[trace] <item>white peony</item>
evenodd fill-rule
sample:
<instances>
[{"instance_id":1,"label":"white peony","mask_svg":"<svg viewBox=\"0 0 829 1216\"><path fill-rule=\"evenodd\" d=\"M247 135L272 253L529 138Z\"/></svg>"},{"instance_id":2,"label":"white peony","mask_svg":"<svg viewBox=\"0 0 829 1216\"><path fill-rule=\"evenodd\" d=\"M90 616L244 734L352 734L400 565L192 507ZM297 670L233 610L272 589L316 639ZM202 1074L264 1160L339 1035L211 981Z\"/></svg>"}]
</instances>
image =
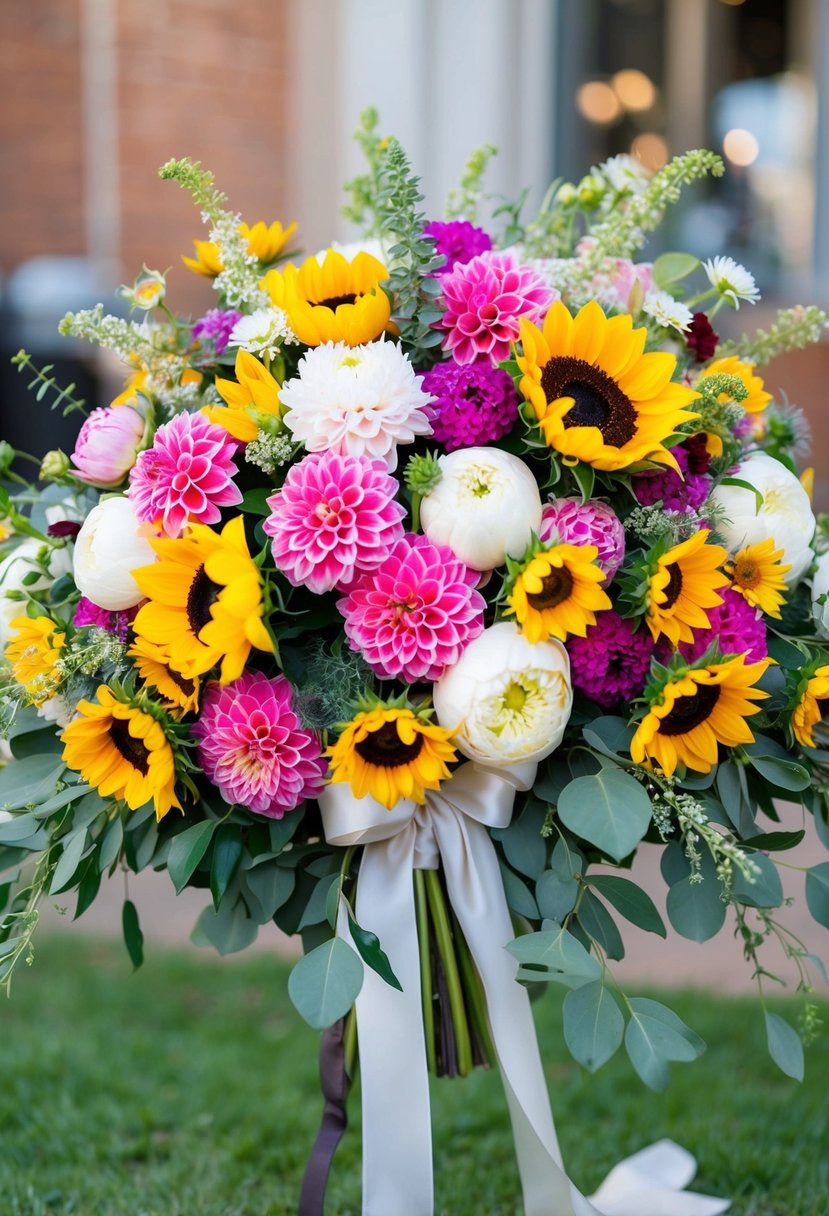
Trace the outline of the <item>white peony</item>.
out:
<instances>
[{"instance_id":1,"label":"white peony","mask_svg":"<svg viewBox=\"0 0 829 1216\"><path fill-rule=\"evenodd\" d=\"M155 554L147 538L142 533L147 527L138 523L132 502L123 496L102 499L87 516L76 539L74 558L74 578L80 592L98 606L110 611L124 610L138 604L144 597L130 571L155 561Z\"/></svg>"},{"instance_id":2,"label":"white peony","mask_svg":"<svg viewBox=\"0 0 829 1216\"><path fill-rule=\"evenodd\" d=\"M829 639L829 552L818 557L816 570L812 578L812 611L817 635L824 639ZM828 597L824 603L819 602L823 596Z\"/></svg>"},{"instance_id":3,"label":"white peony","mask_svg":"<svg viewBox=\"0 0 829 1216\"><path fill-rule=\"evenodd\" d=\"M732 556L744 546L755 545L771 537L784 554L782 561L792 567L784 577L790 586L795 585L807 571L814 557L811 542L815 528L815 520L808 495L797 477L777 460L763 452L749 454L732 475L754 489L725 484L715 487L709 500L721 513L716 522L716 527Z\"/></svg>"},{"instance_id":4,"label":"white peony","mask_svg":"<svg viewBox=\"0 0 829 1216\"><path fill-rule=\"evenodd\" d=\"M532 644L511 621L492 625L468 645L459 661L433 687L433 700L439 725L456 732L457 747L466 757L488 765L502 766L543 759L559 746L573 706L569 659L565 647L555 639Z\"/></svg>"},{"instance_id":5,"label":"white peony","mask_svg":"<svg viewBox=\"0 0 829 1216\"><path fill-rule=\"evenodd\" d=\"M0 652L4 650L10 635L10 624L13 619L25 613L25 604L19 599L8 599L8 592L18 593L23 591L37 593L49 586L51 582L64 575L70 573L72 568L71 549L65 546L51 548L35 538L26 536L0 563ZM48 564L49 575L42 575L33 582L24 584L23 580L35 570L39 570L38 554L49 551Z\"/></svg>"},{"instance_id":6,"label":"white peony","mask_svg":"<svg viewBox=\"0 0 829 1216\"><path fill-rule=\"evenodd\" d=\"M481 571L491 570L503 564L507 555L520 558L540 526L543 507L535 478L524 462L514 455L494 447L474 447L457 450L441 457L438 461L442 476L437 486L424 497L421 506L421 522L424 532L433 543L446 544L470 568Z\"/></svg>"}]
</instances>

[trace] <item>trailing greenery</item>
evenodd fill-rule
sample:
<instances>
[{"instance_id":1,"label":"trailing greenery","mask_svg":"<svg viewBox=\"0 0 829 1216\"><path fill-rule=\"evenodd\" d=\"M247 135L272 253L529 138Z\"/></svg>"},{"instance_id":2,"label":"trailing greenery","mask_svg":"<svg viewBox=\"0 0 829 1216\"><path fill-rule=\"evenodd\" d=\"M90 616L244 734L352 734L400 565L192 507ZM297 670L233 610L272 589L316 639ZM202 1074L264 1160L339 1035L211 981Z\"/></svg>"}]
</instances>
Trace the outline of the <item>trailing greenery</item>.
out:
<instances>
[{"instance_id":1,"label":"trailing greenery","mask_svg":"<svg viewBox=\"0 0 829 1216\"><path fill-rule=\"evenodd\" d=\"M717 353L718 358L734 355L755 366L762 367L778 355L805 347L819 341L829 322L829 315L817 306L799 306L792 308L779 310L768 330L759 329L752 335L743 335L739 340L726 342L719 347Z\"/></svg>"},{"instance_id":2,"label":"trailing greenery","mask_svg":"<svg viewBox=\"0 0 829 1216\"><path fill-rule=\"evenodd\" d=\"M445 211L446 219L462 219L474 224L478 222L478 214L483 195L483 178L490 160L497 155L497 147L488 143L474 149L464 167L458 187L452 189L448 195Z\"/></svg>"}]
</instances>

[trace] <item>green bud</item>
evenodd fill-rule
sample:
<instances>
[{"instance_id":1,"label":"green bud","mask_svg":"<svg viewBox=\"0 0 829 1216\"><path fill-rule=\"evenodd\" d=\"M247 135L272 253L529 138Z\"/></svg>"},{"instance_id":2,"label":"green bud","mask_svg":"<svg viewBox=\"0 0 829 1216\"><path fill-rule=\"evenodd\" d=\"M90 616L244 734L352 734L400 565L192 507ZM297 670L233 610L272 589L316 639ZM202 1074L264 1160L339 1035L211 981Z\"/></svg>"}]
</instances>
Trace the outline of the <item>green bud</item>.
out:
<instances>
[{"instance_id":1,"label":"green bud","mask_svg":"<svg viewBox=\"0 0 829 1216\"><path fill-rule=\"evenodd\" d=\"M442 474L438 459L434 454L427 453L410 457L404 472L404 480L407 487L413 494L424 496L434 489L441 480Z\"/></svg>"},{"instance_id":2,"label":"green bud","mask_svg":"<svg viewBox=\"0 0 829 1216\"><path fill-rule=\"evenodd\" d=\"M598 174L588 174L580 182L578 188L578 195L579 205L586 210L593 210L599 205L606 191L606 183Z\"/></svg>"},{"instance_id":3,"label":"green bud","mask_svg":"<svg viewBox=\"0 0 829 1216\"><path fill-rule=\"evenodd\" d=\"M0 475L7 473L11 466L15 457L15 449L7 441L3 440L0 443Z\"/></svg>"},{"instance_id":4,"label":"green bud","mask_svg":"<svg viewBox=\"0 0 829 1216\"><path fill-rule=\"evenodd\" d=\"M575 206L579 200L579 193L575 186L571 183L565 183L556 191L555 200L556 205L566 208Z\"/></svg>"},{"instance_id":5,"label":"green bud","mask_svg":"<svg viewBox=\"0 0 829 1216\"><path fill-rule=\"evenodd\" d=\"M60 448L46 453L41 463L39 475L39 479L57 481L66 475L70 468L70 459Z\"/></svg>"}]
</instances>

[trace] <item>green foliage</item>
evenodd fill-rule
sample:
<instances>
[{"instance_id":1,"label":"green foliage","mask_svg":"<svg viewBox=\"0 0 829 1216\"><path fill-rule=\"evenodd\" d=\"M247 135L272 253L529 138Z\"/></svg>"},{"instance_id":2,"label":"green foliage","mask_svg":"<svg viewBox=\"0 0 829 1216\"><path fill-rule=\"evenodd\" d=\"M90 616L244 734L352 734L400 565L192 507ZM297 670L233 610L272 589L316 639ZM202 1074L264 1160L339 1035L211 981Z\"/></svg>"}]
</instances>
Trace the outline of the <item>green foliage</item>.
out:
<instances>
[{"instance_id":1,"label":"green foliage","mask_svg":"<svg viewBox=\"0 0 829 1216\"><path fill-rule=\"evenodd\" d=\"M611 766L596 774L577 778L563 790L558 802L558 815L564 825L577 835L595 845L607 856L618 862L629 855L646 833L651 820L651 804L647 793L639 782L615 766Z\"/></svg>"},{"instance_id":2,"label":"green foliage","mask_svg":"<svg viewBox=\"0 0 829 1216\"><path fill-rule=\"evenodd\" d=\"M478 214L483 195L483 178L490 160L497 155L497 148L490 144L483 144L472 152L464 167L458 187L450 191L445 208L446 219L462 219L474 224L478 222Z\"/></svg>"},{"instance_id":3,"label":"green foliage","mask_svg":"<svg viewBox=\"0 0 829 1216\"><path fill-rule=\"evenodd\" d=\"M163 180L175 181L191 195L195 204L214 221L221 215L223 205L226 201L226 195L215 186L213 173L205 168L197 161L185 156L184 158L170 158L159 170L159 177Z\"/></svg>"},{"instance_id":4,"label":"green foliage","mask_svg":"<svg viewBox=\"0 0 829 1216\"><path fill-rule=\"evenodd\" d=\"M39 369L33 362L28 352L22 349L11 359L12 364L17 367L18 373L29 372L34 375L26 387L31 391L35 391L35 400L40 401L52 394L51 410L60 409L64 416L76 411L88 413L85 400L74 396L76 385L72 383L64 388L60 387L56 379L47 374L53 370L53 365L48 364Z\"/></svg>"},{"instance_id":5,"label":"green foliage","mask_svg":"<svg viewBox=\"0 0 829 1216\"><path fill-rule=\"evenodd\" d=\"M815 306L797 306L793 308L778 310L774 321L768 330L759 329L752 335L743 335L739 340L725 342L717 349L718 358L734 355L753 366L761 368L778 355L816 343L829 322L829 315L823 310Z\"/></svg>"},{"instance_id":6,"label":"green foliage","mask_svg":"<svg viewBox=\"0 0 829 1216\"><path fill-rule=\"evenodd\" d=\"M365 236L376 236L380 234L381 224L377 208L379 189L380 169L384 151L388 144L388 138L377 135L379 115L375 107L370 106L361 112L358 127L352 136L360 147L367 162L367 172L352 179L344 184L344 189L351 201L343 205L341 212L346 219L360 226Z\"/></svg>"},{"instance_id":7,"label":"green foliage","mask_svg":"<svg viewBox=\"0 0 829 1216\"><path fill-rule=\"evenodd\" d=\"M288 983L288 993L296 1009L312 1028L320 1030L331 1025L350 1010L363 984L363 965L354 950L342 939L334 937L304 956L292 970Z\"/></svg>"}]
</instances>

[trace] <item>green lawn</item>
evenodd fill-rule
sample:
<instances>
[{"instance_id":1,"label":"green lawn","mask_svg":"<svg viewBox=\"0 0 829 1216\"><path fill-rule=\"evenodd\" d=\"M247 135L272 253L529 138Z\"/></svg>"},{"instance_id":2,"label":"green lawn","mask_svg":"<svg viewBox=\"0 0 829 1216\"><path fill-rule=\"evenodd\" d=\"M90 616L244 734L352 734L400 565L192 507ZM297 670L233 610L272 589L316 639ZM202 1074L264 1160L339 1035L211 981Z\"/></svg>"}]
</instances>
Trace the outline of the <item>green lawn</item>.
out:
<instances>
[{"instance_id":1,"label":"green lawn","mask_svg":"<svg viewBox=\"0 0 829 1216\"><path fill-rule=\"evenodd\" d=\"M228 961L150 948L147 964L134 976L120 946L94 941L77 934L39 940L35 965L18 973L10 1002L0 1003L0 1213L5 1216L278 1216L294 1213L305 1157L313 1140L320 1111L316 1074L317 1036L296 1016L286 996L286 965L261 957ZM807 1053L807 1081L802 1087L782 1076L766 1058L761 1012L755 1002L672 993L669 1002L710 1045L696 1064L674 1066L672 1085L662 1096L645 1091L621 1055L592 1078L572 1063L562 1047L558 1000L551 995L536 1010L565 1160L574 1179L589 1192L618 1158L666 1134L685 1144L702 1160L698 1189L734 1197L733 1216L825 1216L829 1209L828 1030ZM507 1120L497 1075L480 1073L465 1081L438 1081L432 1090L438 1214L448 1216L519 1216L520 1207ZM335 1160L329 1207L331 1216L359 1213L359 1100L352 1095L353 1124ZM829 1006L821 1013L829 1028Z\"/></svg>"}]
</instances>

